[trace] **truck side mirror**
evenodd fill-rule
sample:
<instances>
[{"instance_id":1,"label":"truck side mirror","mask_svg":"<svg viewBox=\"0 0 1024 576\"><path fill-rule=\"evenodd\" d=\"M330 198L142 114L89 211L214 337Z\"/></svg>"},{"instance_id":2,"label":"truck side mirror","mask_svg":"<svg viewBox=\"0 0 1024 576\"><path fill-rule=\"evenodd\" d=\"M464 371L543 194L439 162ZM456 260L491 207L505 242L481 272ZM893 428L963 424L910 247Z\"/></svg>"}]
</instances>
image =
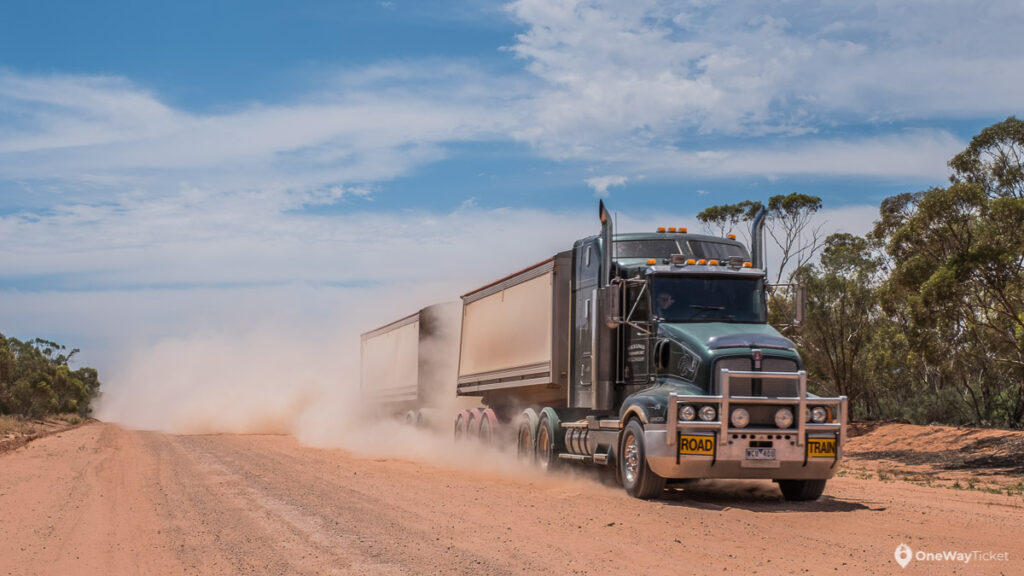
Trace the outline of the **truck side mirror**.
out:
<instances>
[{"instance_id":1,"label":"truck side mirror","mask_svg":"<svg viewBox=\"0 0 1024 576\"><path fill-rule=\"evenodd\" d=\"M806 316L807 298L807 290L805 285L801 284L797 284L795 287L794 300L794 315L795 313L794 324L797 326L803 326Z\"/></svg>"},{"instance_id":2,"label":"truck side mirror","mask_svg":"<svg viewBox=\"0 0 1024 576\"><path fill-rule=\"evenodd\" d=\"M602 308L605 316L604 320L608 328L613 329L617 327L622 321L621 304L621 291L622 285L618 283L612 283L600 290L602 302Z\"/></svg>"}]
</instances>

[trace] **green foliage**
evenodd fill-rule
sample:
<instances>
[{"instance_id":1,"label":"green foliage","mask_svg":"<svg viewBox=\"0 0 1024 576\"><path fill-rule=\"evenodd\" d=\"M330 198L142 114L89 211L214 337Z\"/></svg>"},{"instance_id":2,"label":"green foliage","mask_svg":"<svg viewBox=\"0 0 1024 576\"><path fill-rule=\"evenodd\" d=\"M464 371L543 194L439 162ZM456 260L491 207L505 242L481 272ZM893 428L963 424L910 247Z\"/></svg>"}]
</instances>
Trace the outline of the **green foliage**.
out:
<instances>
[{"instance_id":1,"label":"green foliage","mask_svg":"<svg viewBox=\"0 0 1024 576\"><path fill-rule=\"evenodd\" d=\"M697 215L697 219L702 222L709 233L717 232L721 236L731 233L739 224L751 221L757 213L763 206L760 202L752 201L744 201L739 203L713 206L705 209Z\"/></svg>"},{"instance_id":2,"label":"green foliage","mask_svg":"<svg viewBox=\"0 0 1024 576\"><path fill-rule=\"evenodd\" d=\"M780 282L785 270L794 275L796 269L809 263L822 246L821 227L811 228L811 219L822 207L822 198L804 194L792 193L787 195L776 195L769 198L765 223L768 234L780 249L781 257L776 274L775 282ZM744 223L744 236L757 212L766 206L760 202L747 200L739 203L711 206L698 214L697 219L703 223L707 232L723 236Z\"/></svg>"},{"instance_id":3,"label":"green foliage","mask_svg":"<svg viewBox=\"0 0 1024 576\"><path fill-rule=\"evenodd\" d=\"M979 133L966 150L949 162L954 171L950 186L887 198L880 207L879 219L866 239L843 234L828 237L818 266L800 268L798 275L809 293L807 322L799 340L808 368L834 392L849 395L855 413L862 417L901 418L917 423L973 424L1024 427L1024 155L1024 124L1012 117Z\"/></svg>"},{"instance_id":4,"label":"green foliage","mask_svg":"<svg viewBox=\"0 0 1024 576\"><path fill-rule=\"evenodd\" d=\"M16 414L32 418L37 418L58 413L74 413L84 417L91 412L90 402L97 396L100 386L97 370L87 367L71 370L68 364L79 350L68 351L65 347L50 341L39 339L23 342L13 338L7 338L0 334L0 414Z\"/></svg>"},{"instance_id":5,"label":"green foliage","mask_svg":"<svg viewBox=\"0 0 1024 576\"><path fill-rule=\"evenodd\" d=\"M990 198L1024 198L1024 123L1012 116L1002 122L986 128L973 138L968 148L953 158L949 163L954 173L950 180L954 183L971 183L980 185Z\"/></svg>"},{"instance_id":6,"label":"green foliage","mask_svg":"<svg viewBox=\"0 0 1024 576\"><path fill-rule=\"evenodd\" d=\"M849 234L834 234L826 239L819 266L799 269L795 277L807 288L808 297L806 322L799 339L807 367L829 384L829 392L850 397L855 414L870 413L870 408L874 403L874 391L867 384L867 361L871 342L876 336L878 326L877 299L874 289L874 278L878 264L871 254L866 240Z\"/></svg>"}]
</instances>

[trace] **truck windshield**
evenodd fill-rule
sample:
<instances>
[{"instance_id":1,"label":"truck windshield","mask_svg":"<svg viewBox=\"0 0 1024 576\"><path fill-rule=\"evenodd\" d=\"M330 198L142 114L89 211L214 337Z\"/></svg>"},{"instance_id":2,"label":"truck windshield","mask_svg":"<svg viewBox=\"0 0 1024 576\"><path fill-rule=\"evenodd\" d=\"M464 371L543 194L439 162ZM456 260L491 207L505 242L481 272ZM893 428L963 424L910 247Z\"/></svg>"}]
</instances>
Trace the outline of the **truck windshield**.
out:
<instances>
[{"instance_id":1,"label":"truck windshield","mask_svg":"<svg viewBox=\"0 0 1024 576\"><path fill-rule=\"evenodd\" d=\"M633 258L666 258L674 254L683 253L678 243L672 239L656 239L654 240L631 240L627 241L617 240L614 243L614 257L618 259Z\"/></svg>"},{"instance_id":2,"label":"truck windshield","mask_svg":"<svg viewBox=\"0 0 1024 576\"><path fill-rule=\"evenodd\" d=\"M766 316L763 283L762 278L747 278L712 276L656 277L651 278L651 290L654 316L664 322L717 322L766 323Z\"/></svg>"}]
</instances>

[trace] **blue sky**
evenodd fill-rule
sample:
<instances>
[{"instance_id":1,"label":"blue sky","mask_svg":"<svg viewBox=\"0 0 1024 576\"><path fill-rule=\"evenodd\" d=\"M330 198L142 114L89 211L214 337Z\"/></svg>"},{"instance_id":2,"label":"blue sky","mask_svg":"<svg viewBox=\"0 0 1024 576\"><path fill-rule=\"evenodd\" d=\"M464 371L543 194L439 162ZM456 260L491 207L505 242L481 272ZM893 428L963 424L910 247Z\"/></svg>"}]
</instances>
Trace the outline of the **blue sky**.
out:
<instances>
[{"instance_id":1,"label":"blue sky","mask_svg":"<svg viewBox=\"0 0 1024 576\"><path fill-rule=\"evenodd\" d=\"M249 330L272 308L292 327L389 320L390 311L368 316L282 301L280 286L293 286L304 302L346 302L365 285L423 287L402 313L569 246L572 239L594 231L597 198L606 198L626 226L697 225L693 215L708 205L796 191L822 195L829 229L864 232L883 197L945 183L947 161L981 128L1020 112L1024 63L1018 40L1024 17L1019 1L795 2L474 0L443 2L182 2L7 2L0 11L0 331L22 337L40 335L91 348L97 363L116 364L118 342L153 342L205 330Z\"/></svg>"}]
</instances>

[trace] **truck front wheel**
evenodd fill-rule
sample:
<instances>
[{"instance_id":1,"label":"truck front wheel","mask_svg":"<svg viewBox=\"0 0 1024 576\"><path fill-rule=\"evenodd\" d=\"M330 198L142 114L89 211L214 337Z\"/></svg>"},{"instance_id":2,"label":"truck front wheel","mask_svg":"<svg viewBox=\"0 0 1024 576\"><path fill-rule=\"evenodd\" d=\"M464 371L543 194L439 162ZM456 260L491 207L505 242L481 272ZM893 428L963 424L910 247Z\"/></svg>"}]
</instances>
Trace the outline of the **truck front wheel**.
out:
<instances>
[{"instance_id":1,"label":"truck front wheel","mask_svg":"<svg viewBox=\"0 0 1024 576\"><path fill-rule=\"evenodd\" d=\"M822 494L826 485L826 480L779 480L778 484L783 496L786 501L810 501L817 500Z\"/></svg>"},{"instance_id":2,"label":"truck front wheel","mask_svg":"<svg viewBox=\"0 0 1024 576\"><path fill-rule=\"evenodd\" d=\"M665 488L666 480L652 471L647 462L643 428L640 422L634 419L629 421L623 433L621 448L619 452L619 461L622 483L627 492L634 497L642 499L651 499L660 496Z\"/></svg>"}]
</instances>

